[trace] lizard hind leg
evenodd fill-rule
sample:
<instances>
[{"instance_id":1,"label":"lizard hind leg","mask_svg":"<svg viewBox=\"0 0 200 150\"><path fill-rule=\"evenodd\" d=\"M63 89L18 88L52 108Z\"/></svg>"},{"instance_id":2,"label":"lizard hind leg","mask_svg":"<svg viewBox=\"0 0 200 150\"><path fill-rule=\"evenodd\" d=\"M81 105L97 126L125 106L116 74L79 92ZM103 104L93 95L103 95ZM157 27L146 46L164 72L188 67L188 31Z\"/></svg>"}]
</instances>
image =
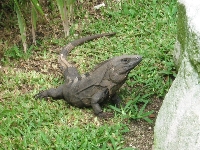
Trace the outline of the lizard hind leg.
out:
<instances>
[{"instance_id":1,"label":"lizard hind leg","mask_svg":"<svg viewBox=\"0 0 200 150\"><path fill-rule=\"evenodd\" d=\"M67 82L71 82L68 80L72 80L71 81L75 79L76 78L81 78L81 76L78 71L76 67L69 67L65 69L63 73L65 81Z\"/></svg>"}]
</instances>

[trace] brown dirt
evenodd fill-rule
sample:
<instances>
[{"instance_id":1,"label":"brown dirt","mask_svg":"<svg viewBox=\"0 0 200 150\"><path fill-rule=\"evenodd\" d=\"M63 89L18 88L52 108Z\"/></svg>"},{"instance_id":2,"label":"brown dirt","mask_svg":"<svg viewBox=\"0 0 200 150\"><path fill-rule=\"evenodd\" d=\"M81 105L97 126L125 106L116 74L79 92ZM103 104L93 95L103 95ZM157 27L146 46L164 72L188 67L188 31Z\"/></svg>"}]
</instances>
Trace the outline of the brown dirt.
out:
<instances>
[{"instance_id":1,"label":"brown dirt","mask_svg":"<svg viewBox=\"0 0 200 150\"><path fill-rule=\"evenodd\" d=\"M153 145L153 136L155 121L159 110L162 104L162 101L158 99L153 99L152 101L147 107L146 111L150 111L153 110L154 112L153 114L149 116L154 122L153 124L150 124L143 120L136 121L132 121L129 125L130 132L128 132L125 136L126 145L134 148L138 148L140 150L151 150Z\"/></svg>"}]
</instances>

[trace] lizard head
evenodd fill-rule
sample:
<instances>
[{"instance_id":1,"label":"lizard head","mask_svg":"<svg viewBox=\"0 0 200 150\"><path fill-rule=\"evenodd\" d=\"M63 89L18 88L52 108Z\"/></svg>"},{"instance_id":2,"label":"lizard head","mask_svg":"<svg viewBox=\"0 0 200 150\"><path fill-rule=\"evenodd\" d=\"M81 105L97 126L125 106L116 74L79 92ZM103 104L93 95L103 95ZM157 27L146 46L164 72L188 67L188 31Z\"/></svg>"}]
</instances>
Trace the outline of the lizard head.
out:
<instances>
[{"instance_id":1,"label":"lizard head","mask_svg":"<svg viewBox=\"0 0 200 150\"><path fill-rule=\"evenodd\" d=\"M121 55L123 56L118 56L111 59L110 64L110 79L114 82L116 83L123 82L126 78L130 71L136 67L142 60L142 57L138 55Z\"/></svg>"}]
</instances>

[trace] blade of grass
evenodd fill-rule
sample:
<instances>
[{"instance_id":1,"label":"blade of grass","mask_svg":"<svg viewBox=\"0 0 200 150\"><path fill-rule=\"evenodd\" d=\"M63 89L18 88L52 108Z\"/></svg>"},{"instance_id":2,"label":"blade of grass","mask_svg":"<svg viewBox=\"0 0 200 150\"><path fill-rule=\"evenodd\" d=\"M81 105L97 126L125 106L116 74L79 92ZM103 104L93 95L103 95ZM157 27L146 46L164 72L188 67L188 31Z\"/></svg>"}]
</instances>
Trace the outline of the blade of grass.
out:
<instances>
[{"instance_id":1,"label":"blade of grass","mask_svg":"<svg viewBox=\"0 0 200 150\"><path fill-rule=\"evenodd\" d=\"M110 108L119 113L121 113L121 109L114 106L110 105Z\"/></svg>"}]
</instances>

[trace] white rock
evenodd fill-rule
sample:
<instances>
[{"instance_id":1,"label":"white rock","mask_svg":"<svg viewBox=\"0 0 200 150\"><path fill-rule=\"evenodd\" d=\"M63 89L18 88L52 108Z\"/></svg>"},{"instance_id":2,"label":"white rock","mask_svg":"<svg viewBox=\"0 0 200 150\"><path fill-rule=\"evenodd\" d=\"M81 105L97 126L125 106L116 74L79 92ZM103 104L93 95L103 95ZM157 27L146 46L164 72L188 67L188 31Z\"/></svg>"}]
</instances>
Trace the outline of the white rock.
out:
<instances>
[{"instance_id":1,"label":"white rock","mask_svg":"<svg viewBox=\"0 0 200 150\"><path fill-rule=\"evenodd\" d=\"M180 29L177 36L177 43L175 47L175 59L179 69L177 76L173 83L164 100L161 108L159 112L154 130L154 150L200 150L200 0L179 0L179 6L178 12L183 14L183 16L179 16L179 21L182 20L183 22L179 24L177 28ZM184 8L186 11L185 18L184 15Z\"/></svg>"}]
</instances>

